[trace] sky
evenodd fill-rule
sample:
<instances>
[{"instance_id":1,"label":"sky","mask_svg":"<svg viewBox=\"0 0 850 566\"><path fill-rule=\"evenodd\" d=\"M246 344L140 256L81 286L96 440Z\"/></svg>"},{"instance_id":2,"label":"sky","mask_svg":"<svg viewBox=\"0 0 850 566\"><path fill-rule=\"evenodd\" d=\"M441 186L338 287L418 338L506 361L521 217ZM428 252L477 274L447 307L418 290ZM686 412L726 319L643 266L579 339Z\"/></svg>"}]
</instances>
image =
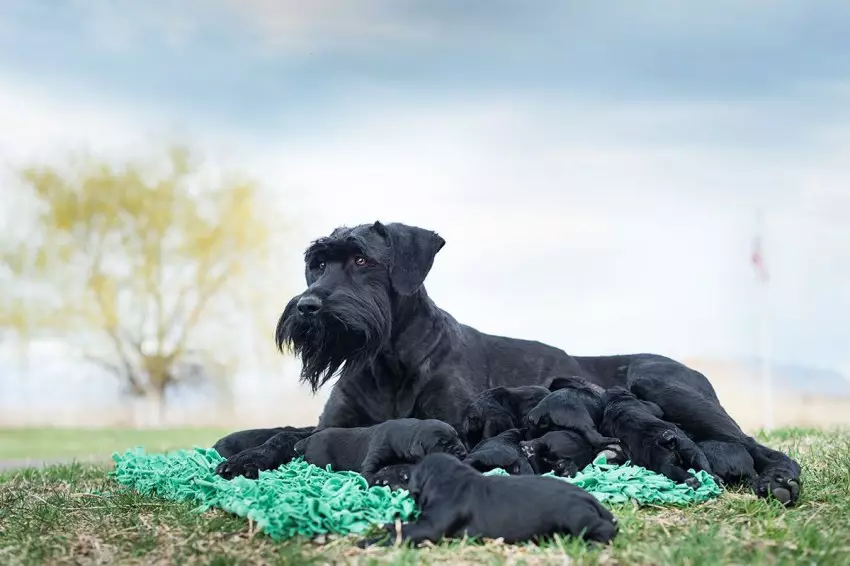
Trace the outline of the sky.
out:
<instances>
[{"instance_id":1,"label":"sky","mask_svg":"<svg viewBox=\"0 0 850 566\"><path fill-rule=\"evenodd\" d=\"M186 138L220 162L244 169L263 182L298 223L302 239L280 254L280 270L290 273L294 292L302 285L301 252L308 242L340 225L393 220L436 230L447 240L425 285L436 302L460 320L486 332L541 340L580 355L650 351L677 357L758 357L759 308L767 301L770 352L775 361L850 372L850 352L844 344L850 322L850 129L850 5L842 1L584 2L326 0L73 1L8 0L0 9L0 186L11 186L14 167L81 149L115 155L151 147L172 135ZM759 286L749 260L759 212L770 285ZM291 292L270 308L281 310Z\"/></svg>"}]
</instances>

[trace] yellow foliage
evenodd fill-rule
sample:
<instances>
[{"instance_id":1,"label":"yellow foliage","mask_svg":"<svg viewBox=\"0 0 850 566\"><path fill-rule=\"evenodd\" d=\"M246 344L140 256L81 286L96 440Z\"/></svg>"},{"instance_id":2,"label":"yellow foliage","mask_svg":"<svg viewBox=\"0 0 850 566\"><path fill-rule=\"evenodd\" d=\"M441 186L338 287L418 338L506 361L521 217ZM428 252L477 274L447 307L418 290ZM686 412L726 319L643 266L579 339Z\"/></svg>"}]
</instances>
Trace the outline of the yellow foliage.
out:
<instances>
[{"instance_id":1,"label":"yellow foliage","mask_svg":"<svg viewBox=\"0 0 850 566\"><path fill-rule=\"evenodd\" d=\"M169 149L164 168L131 161L118 166L88 158L71 169L46 166L30 167L21 172L22 185L37 204L33 232L27 238L4 245L2 263L13 275L12 293L6 297L16 306L7 309L0 323L22 331L80 332L101 335L112 353L102 361L124 377L135 392L161 391L177 374L175 367L189 352L226 352L228 336L215 340L197 330L224 311L237 309L250 277L258 278L269 257L275 232L269 210L275 207L264 199L256 183L243 179L208 180L184 146Z\"/></svg>"}]
</instances>

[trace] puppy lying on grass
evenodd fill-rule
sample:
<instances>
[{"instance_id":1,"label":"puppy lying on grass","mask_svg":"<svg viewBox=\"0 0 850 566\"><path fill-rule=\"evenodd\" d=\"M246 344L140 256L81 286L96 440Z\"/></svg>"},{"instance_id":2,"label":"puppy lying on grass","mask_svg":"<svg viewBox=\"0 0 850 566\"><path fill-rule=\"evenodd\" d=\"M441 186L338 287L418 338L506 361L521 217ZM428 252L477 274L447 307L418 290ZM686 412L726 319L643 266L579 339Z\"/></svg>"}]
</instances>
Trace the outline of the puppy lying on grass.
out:
<instances>
[{"instance_id":1,"label":"puppy lying on grass","mask_svg":"<svg viewBox=\"0 0 850 566\"><path fill-rule=\"evenodd\" d=\"M444 452L460 457L466 457L466 450L453 427L441 421L433 419L423 420L407 418L387 421L370 427L340 428L330 428L324 429L298 442L294 447L296 455L302 456L307 462L323 468L329 464L334 471L349 470L359 472L370 482L377 471L387 466L406 463L417 463L427 455L436 452Z\"/></svg>"},{"instance_id":2,"label":"puppy lying on grass","mask_svg":"<svg viewBox=\"0 0 850 566\"><path fill-rule=\"evenodd\" d=\"M460 432L467 446L471 449L483 440L494 437L505 431L524 426L528 412L550 393L550 390L542 386L521 386L519 387L496 387L484 391L470 401L464 412Z\"/></svg>"},{"instance_id":3,"label":"puppy lying on grass","mask_svg":"<svg viewBox=\"0 0 850 566\"><path fill-rule=\"evenodd\" d=\"M437 542L444 537L456 537L503 538L506 543L540 539L556 534L566 534L605 544L616 536L618 529L614 516L589 493L559 479L534 476L485 476L448 454L431 454L413 469L409 490L421 510L420 516L416 521L402 525L400 537L403 542L419 543L425 541ZM394 525L386 525L387 535L363 540L358 545L362 547L377 543L391 545L396 538Z\"/></svg>"},{"instance_id":4,"label":"puppy lying on grass","mask_svg":"<svg viewBox=\"0 0 850 566\"><path fill-rule=\"evenodd\" d=\"M483 440L471 450L463 461L480 472L486 472L499 467L512 475L533 475L534 471L530 463L521 450L520 442L524 436L524 431L517 429L510 429L494 437Z\"/></svg>"},{"instance_id":5,"label":"puppy lying on grass","mask_svg":"<svg viewBox=\"0 0 850 566\"><path fill-rule=\"evenodd\" d=\"M656 404L639 399L632 393L620 387L615 387L606 391L602 398L604 405L603 417L600 428L606 434L618 437L624 445L633 464L660 473L678 483L684 483L695 489L700 486L699 480L686 470L692 468L697 471L703 470L713 473L708 461L698 446L681 430L675 425L662 420L663 412Z\"/></svg>"}]
</instances>

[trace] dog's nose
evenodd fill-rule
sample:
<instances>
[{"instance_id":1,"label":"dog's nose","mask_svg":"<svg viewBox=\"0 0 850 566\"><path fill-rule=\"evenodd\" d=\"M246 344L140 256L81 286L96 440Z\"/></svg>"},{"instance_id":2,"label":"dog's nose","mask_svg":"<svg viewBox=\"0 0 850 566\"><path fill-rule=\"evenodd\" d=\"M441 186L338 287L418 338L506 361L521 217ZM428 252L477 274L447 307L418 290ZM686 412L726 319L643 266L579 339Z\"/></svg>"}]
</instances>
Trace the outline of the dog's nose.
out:
<instances>
[{"instance_id":1,"label":"dog's nose","mask_svg":"<svg viewBox=\"0 0 850 566\"><path fill-rule=\"evenodd\" d=\"M311 316L316 314L320 309L322 305L322 300L314 295L307 295L302 297L298 301L297 306L299 313L303 316Z\"/></svg>"}]
</instances>

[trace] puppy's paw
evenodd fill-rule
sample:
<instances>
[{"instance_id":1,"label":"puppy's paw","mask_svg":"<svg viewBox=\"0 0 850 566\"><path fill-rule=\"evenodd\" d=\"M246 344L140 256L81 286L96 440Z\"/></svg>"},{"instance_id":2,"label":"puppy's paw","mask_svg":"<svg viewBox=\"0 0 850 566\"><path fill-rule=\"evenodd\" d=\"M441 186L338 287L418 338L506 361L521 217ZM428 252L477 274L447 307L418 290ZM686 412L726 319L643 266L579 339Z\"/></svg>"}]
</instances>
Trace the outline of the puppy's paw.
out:
<instances>
[{"instance_id":1,"label":"puppy's paw","mask_svg":"<svg viewBox=\"0 0 850 566\"><path fill-rule=\"evenodd\" d=\"M768 498L772 497L776 499L785 506L793 506L798 500L801 489L801 483L799 475L794 476L795 470L785 469L781 466L767 468L759 477L755 483L755 492L759 497Z\"/></svg>"},{"instance_id":2,"label":"puppy's paw","mask_svg":"<svg viewBox=\"0 0 850 566\"><path fill-rule=\"evenodd\" d=\"M696 477L692 476L690 477L684 481L684 484L690 487L695 490L697 490L701 485L701 483Z\"/></svg>"},{"instance_id":3,"label":"puppy's paw","mask_svg":"<svg viewBox=\"0 0 850 566\"><path fill-rule=\"evenodd\" d=\"M557 461L553 467L553 471L557 476L564 477L574 477L577 475L578 471L577 465L571 460L567 459L562 459Z\"/></svg>"},{"instance_id":4,"label":"puppy's paw","mask_svg":"<svg viewBox=\"0 0 850 566\"><path fill-rule=\"evenodd\" d=\"M628 459L624 450L620 444L610 444L604 448L600 454L605 456L607 465L624 465Z\"/></svg>"},{"instance_id":5,"label":"puppy's paw","mask_svg":"<svg viewBox=\"0 0 850 566\"><path fill-rule=\"evenodd\" d=\"M676 433L673 429L668 429L663 432L660 436L658 442L659 445L670 450L675 450L678 445L678 438Z\"/></svg>"},{"instance_id":6,"label":"puppy's paw","mask_svg":"<svg viewBox=\"0 0 850 566\"><path fill-rule=\"evenodd\" d=\"M219 465L216 470L216 474L224 478L229 480L235 477L243 476L249 479L257 479L260 471L276 468L276 464L266 451L258 448L250 448L230 457Z\"/></svg>"}]
</instances>

